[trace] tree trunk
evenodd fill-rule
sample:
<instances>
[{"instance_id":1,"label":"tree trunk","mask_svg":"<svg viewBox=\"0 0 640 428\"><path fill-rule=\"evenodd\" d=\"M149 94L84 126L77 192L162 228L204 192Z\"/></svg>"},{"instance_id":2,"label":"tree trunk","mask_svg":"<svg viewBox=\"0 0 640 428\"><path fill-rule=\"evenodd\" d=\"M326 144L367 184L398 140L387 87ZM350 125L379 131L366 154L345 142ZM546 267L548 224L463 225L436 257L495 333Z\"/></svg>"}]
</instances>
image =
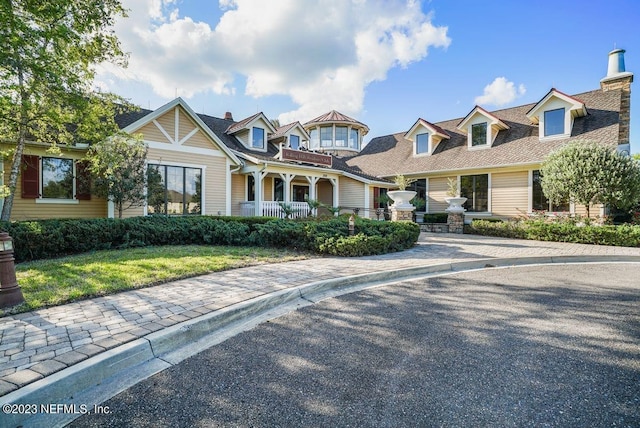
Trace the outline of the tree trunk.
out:
<instances>
[{"instance_id":1,"label":"tree trunk","mask_svg":"<svg viewBox=\"0 0 640 428\"><path fill-rule=\"evenodd\" d=\"M20 99L21 107L19 121L19 135L12 161L8 184L9 194L4 200L2 211L0 218L3 221L10 221L12 208L19 175L24 148L26 141L28 118L28 110L27 101L28 95L24 88L24 77L21 69L18 76L20 91Z\"/></svg>"}]
</instances>

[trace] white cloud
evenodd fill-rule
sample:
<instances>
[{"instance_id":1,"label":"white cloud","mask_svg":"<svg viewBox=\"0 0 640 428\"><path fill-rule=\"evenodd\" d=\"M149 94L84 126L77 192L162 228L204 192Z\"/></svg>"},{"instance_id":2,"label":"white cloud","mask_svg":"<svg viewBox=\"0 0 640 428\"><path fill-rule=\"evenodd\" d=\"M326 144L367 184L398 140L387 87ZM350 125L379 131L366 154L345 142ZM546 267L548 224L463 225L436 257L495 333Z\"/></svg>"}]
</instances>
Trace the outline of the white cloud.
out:
<instances>
[{"instance_id":1,"label":"white cloud","mask_svg":"<svg viewBox=\"0 0 640 428\"><path fill-rule=\"evenodd\" d=\"M486 86L485 86L483 95L476 97L474 102L478 105L487 105L502 106L511 103L517 98L525 94L526 90L525 86L521 84L516 88L514 83L509 81L504 77L497 77L493 82Z\"/></svg>"},{"instance_id":2,"label":"white cloud","mask_svg":"<svg viewBox=\"0 0 640 428\"><path fill-rule=\"evenodd\" d=\"M422 13L420 2L416 0L327 0L319 3L294 0L219 0L219 7L223 13L215 28L195 17L180 16L175 0L124 0L124 6L130 9L129 16L117 24L116 31L124 50L131 53L127 70L116 70L111 67L103 67L102 74L113 74L120 79L147 82L161 97L172 98L177 90L181 96L188 98L198 93L233 94L237 76L246 78L245 94L251 96L288 95L300 108L280 116L280 121L305 120L334 108L355 116L362 110L365 88L371 82L385 79L388 71L395 67L404 67L425 57L429 47L447 47L450 43L446 27L437 27L431 23L432 15ZM99 75L101 81L108 81L110 76ZM203 14L207 13L203 4L201 8Z\"/></svg>"}]
</instances>

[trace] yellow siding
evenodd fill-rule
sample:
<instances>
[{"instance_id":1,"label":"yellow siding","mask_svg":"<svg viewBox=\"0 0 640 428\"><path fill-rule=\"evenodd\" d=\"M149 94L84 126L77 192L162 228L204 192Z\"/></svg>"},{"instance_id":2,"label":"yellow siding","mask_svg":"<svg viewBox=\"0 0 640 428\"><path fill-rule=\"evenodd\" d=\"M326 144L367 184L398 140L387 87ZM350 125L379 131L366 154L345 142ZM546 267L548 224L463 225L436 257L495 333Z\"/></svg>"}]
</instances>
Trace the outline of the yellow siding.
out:
<instances>
[{"instance_id":1,"label":"yellow siding","mask_svg":"<svg viewBox=\"0 0 640 428\"><path fill-rule=\"evenodd\" d=\"M591 218L595 218L599 216L600 216L602 205L598 204L600 205L592 205L590 206L590 210L589 217ZM587 214L586 206L577 204L575 206L575 214L581 216L585 217Z\"/></svg>"},{"instance_id":2,"label":"yellow siding","mask_svg":"<svg viewBox=\"0 0 640 428\"><path fill-rule=\"evenodd\" d=\"M359 208L364 208L364 185L363 183L347 177L341 177L339 180L339 205L348 209Z\"/></svg>"},{"instance_id":3,"label":"yellow siding","mask_svg":"<svg viewBox=\"0 0 640 428\"><path fill-rule=\"evenodd\" d=\"M92 196L91 200L86 201L82 200L75 203L37 203L35 199L22 199L21 177L19 176L15 193L11 215L11 220L17 221L22 220L29 220L55 218L98 218L107 216L107 204L105 200ZM53 156L55 157L70 159L82 159L84 156L84 151L65 151L60 155ZM46 153L46 148L29 146L25 150L25 155L51 156ZM9 158L4 164L4 183L8 183L9 179L11 164L11 160Z\"/></svg>"},{"instance_id":4,"label":"yellow siding","mask_svg":"<svg viewBox=\"0 0 640 428\"><path fill-rule=\"evenodd\" d=\"M428 185L428 213L439 213L444 212L448 205L444 200L447 196L448 184L448 177L439 177L435 178L429 178ZM450 178L456 178L455 176Z\"/></svg>"},{"instance_id":5,"label":"yellow siding","mask_svg":"<svg viewBox=\"0 0 640 428\"><path fill-rule=\"evenodd\" d=\"M171 139L175 139L175 109L170 111L169 111L160 117L155 119L171 138Z\"/></svg>"},{"instance_id":6,"label":"yellow siding","mask_svg":"<svg viewBox=\"0 0 640 428\"><path fill-rule=\"evenodd\" d=\"M142 134L145 141L151 141L165 143L170 144L170 142L162 133L154 123L149 123L144 126L138 130L133 133L135 134L139 133Z\"/></svg>"},{"instance_id":7,"label":"yellow siding","mask_svg":"<svg viewBox=\"0 0 640 428\"><path fill-rule=\"evenodd\" d=\"M240 132L239 132L236 134L234 134L236 138L242 142L245 146L249 146L248 137L249 139L249 130L244 130Z\"/></svg>"},{"instance_id":8,"label":"yellow siding","mask_svg":"<svg viewBox=\"0 0 640 428\"><path fill-rule=\"evenodd\" d=\"M246 175L234 174L232 176L232 183L231 198L232 210L231 214L234 216L238 216L241 215L241 208L240 203L246 200L245 199Z\"/></svg>"},{"instance_id":9,"label":"yellow siding","mask_svg":"<svg viewBox=\"0 0 640 428\"><path fill-rule=\"evenodd\" d=\"M127 209L123 210L122 218L127 218L139 216L143 216L144 214L144 208L145 207L142 206L138 207L134 207ZM114 217L118 218L118 212L114 210Z\"/></svg>"},{"instance_id":10,"label":"yellow siding","mask_svg":"<svg viewBox=\"0 0 640 428\"><path fill-rule=\"evenodd\" d=\"M197 127L195 123L188 117L182 109L179 109L179 126L178 130L179 141L185 137Z\"/></svg>"},{"instance_id":11,"label":"yellow siding","mask_svg":"<svg viewBox=\"0 0 640 428\"><path fill-rule=\"evenodd\" d=\"M517 217L528 212L529 201L528 190L528 171L518 171L520 172L498 173L491 174L491 209L492 215L508 218Z\"/></svg>"},{"instance_id":12,"label":"yellow siding","mask_svg":"<svg viewBox=\"0 0 640 428\"><path fill-rule=\"evenodd\" d=\"M263 186L263 201L273 201L273 178L271 177L265 177L262 182Z\"/></svg>"},{"instance_id":13,"label":"yellow siding","mask_svg":"<svg viewBox=\"0 0 640 428\"><path fill-rule=\"evenodd\" d=\"M320 180L317 185L317 197L318 201L329 206L334 206L333 201L333 185L328 181L324 180ZM322 207L318 209L318 215L329 215L330 213L326 208Z\"/></svg>"},{"instance_id":14,"label":"yellow siding","mask_svg":"<svg viewBox=\"0 0 640 428\"><path fill-rule=\"evenodd\" d=\"M195 166L206 167L203 169L204 199L204 214L213 215L217 215L219 210L223 215L226 211L226 159L222 157L206 156L195 154L173 151L157 149L149 149L148 159L150 163L164 163L183 166Z\"/></svg>"}]
</instances>

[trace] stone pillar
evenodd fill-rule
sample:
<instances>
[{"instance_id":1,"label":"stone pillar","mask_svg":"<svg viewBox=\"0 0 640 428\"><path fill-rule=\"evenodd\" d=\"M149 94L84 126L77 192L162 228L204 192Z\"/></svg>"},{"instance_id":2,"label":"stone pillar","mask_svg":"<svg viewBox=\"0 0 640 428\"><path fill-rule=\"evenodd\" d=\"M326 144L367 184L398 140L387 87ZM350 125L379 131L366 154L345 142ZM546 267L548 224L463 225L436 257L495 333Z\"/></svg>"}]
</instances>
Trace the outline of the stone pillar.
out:
<instances>
[{"instance_id":1,"label":"stone pillar","mask_svg":"<svg viewBox=\"0 0 640 428\"><path fill-rule=\"evenodd\" d=\"M451 211L448 215L447 223L449 227L449 233L456 233L460 234L464 233L464 213L457 212L451 213Z\"/></svg>"},{"instance_id":2,"label":"stone pillar","mask_svg":"<svg viewBox=\"0 0 640 428\"><path fill-rule=\"evenodd\" d=\"M413 212L415 209L415 207L405 208L399 208L391 206L390 208L391 214L391 221L413 221Z\"/></svg>"}]
</instances>

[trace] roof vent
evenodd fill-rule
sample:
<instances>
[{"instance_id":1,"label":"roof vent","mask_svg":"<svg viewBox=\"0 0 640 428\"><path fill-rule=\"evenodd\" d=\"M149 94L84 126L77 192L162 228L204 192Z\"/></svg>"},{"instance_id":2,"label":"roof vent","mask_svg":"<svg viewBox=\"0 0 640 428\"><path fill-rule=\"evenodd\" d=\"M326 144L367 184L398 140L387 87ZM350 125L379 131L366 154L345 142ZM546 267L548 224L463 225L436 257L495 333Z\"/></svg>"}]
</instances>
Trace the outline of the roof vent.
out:
<instances>
[{"instance_id":1,"label":"roof vent","mask_svg":"<svg viewBox=\"0 0 640 428\"><path fill-rule=\"evenodd\" d=\"M224 119L227 120L233 120L233 117L231 112L227 111L226 113L225 111Z\"/></svg>"},{"instance_id":2,"label":"roof vent","mask_svg":"<svg viewBox=\"0 0 640 428\"><path fill-rule=\"evenodd\" d=\"M607 78L616 76L620 74L625 72L625 68L624 57L625 50L621 49L615 49L609 53L608 60L608 65Z\"/></svg>"}]
</instances>

